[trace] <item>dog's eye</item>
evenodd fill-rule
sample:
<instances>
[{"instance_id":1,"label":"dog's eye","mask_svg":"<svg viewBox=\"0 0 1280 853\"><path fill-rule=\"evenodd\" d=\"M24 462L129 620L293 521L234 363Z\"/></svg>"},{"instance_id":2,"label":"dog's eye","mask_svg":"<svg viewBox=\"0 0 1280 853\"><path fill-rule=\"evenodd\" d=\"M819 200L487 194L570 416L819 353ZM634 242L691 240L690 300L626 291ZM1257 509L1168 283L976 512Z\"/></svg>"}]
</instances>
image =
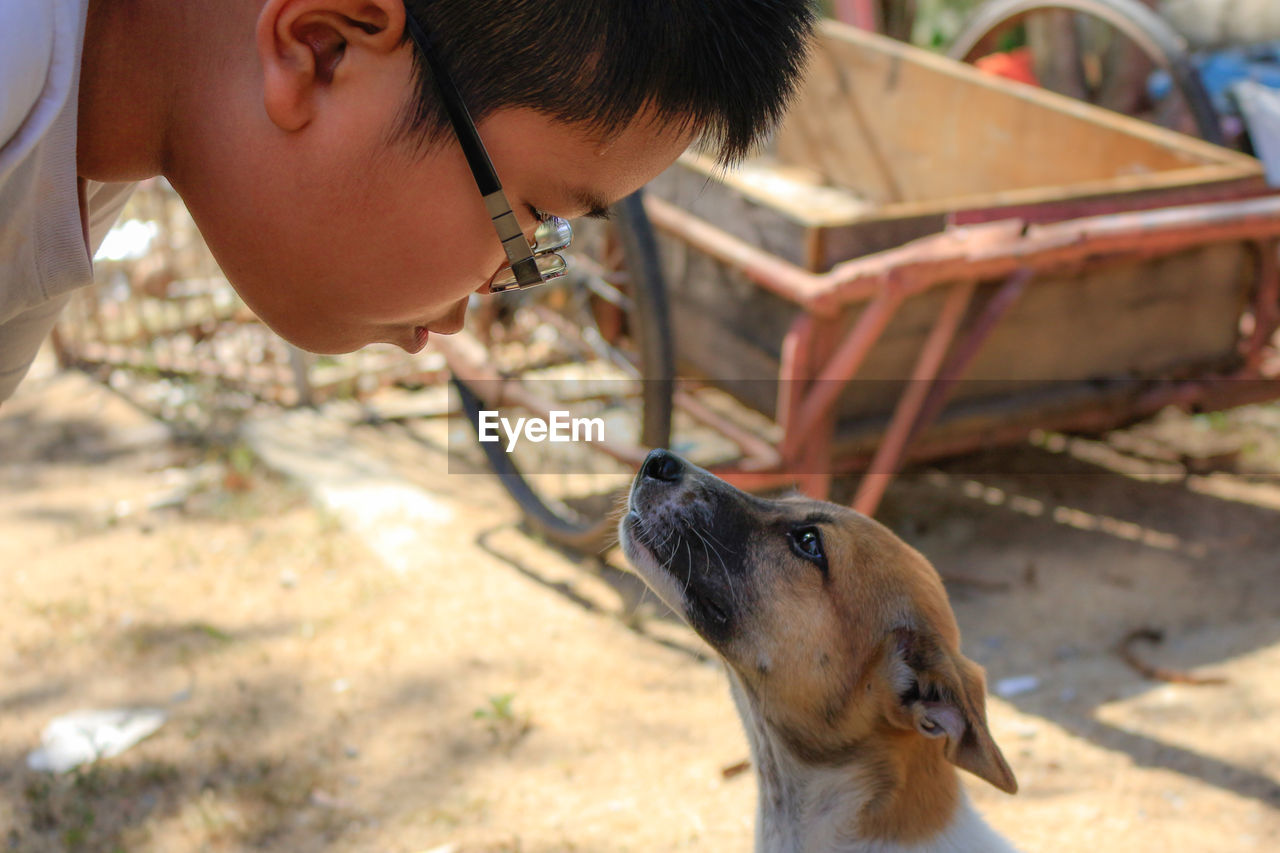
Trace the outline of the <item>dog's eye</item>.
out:
<instances>
[{"instance_id":1,"label":"dog's eye","mask_svg":"<svg viewBox=\"0 0 1280 853\"><path fill-rule=\"evenodd\" d=\"M819 528L807 526L791 530L788 535L789 541L792 549L797 555L818 565L825 574L827 570L827 562Z\"/></svg>"}]
</instances>

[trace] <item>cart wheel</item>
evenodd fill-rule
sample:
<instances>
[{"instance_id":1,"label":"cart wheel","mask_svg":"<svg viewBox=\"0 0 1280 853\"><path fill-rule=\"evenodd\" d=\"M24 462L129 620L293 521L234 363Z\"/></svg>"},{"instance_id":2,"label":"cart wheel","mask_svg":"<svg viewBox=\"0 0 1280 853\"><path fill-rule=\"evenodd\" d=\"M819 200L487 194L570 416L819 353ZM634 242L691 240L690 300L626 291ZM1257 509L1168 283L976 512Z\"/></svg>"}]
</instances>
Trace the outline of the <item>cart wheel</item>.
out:
<instances>
[{"instance_id":1,"label":"cart wheel","mask_svg":"<svg viewBox=\"0 0 1280 853\"><path fill-rule=\"evenodd\" d=\"M1032 48L1041 85L1069 96L1162 124L1222 145L1223 139L1219 116L1189 57L1187 42L1163 18L1138 0L991 0L980 5L947 52L952 58L971 63L996 52L1021 36ZM1167 72L1178 103L1156 103L1149 94L1146 79L1156 68Z\"/></svg>"},{"instance_id":2,"label":"cart wheel","mask_svg":"<svg viewBox=\"0 0 1280 853\"><path fill-rule=\"evenodd\" d=\"M502 376L505 389L515 384L577 417L598 417L605 422L609 441L642 450L667 446L671 430L674 366L672 336L656 241L638 192L615 205L609 222L578 221L569 255L569 273L560 281L526 292L511 292L479 301L467 324L485 348L489 366ZM523 441L509 454L503 441L480 443L492 467L523 510L531 527L556 543L585 552L602 549L612 539L617 510L636 469L584 441L559 445ZM485 389L453 377L466 415L477 429ZM520 407L518 394L502 393L502 416L512 418L533 413Z\"/></svg>"}]
</instances>

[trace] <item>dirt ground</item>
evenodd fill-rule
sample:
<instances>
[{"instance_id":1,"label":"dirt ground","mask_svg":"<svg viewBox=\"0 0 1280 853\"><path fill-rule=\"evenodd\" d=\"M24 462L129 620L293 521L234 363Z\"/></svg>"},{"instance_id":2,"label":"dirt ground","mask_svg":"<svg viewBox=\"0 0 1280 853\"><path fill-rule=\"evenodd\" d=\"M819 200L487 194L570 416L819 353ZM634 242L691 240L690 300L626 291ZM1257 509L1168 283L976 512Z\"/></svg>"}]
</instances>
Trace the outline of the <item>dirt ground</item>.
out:
<instances>
[{"instance_id":1,"label":"dirt ground","mask_svg":"<svg viewBox=\"0 0 1280 853\"><path fill-rule=\"evenodd\" d=\"M380 456L455 510L457 522L437 530L416 571L393 572L335 517L315 508L301 488L268 472L243 448L182 446L119 397L79 375L47 374L31 380L0 412L0 846L17 851L453 851L740 851L750 849L755 782L722 772L747 756L721 672L698 642L606 565L568 559L521 534L513 505L485 474L448 475L441 442L410 425L342 428L352 445ZM1026 851L1273 851L1280 843L1280 480L1280 407L1252 407L1223 417L1162 419L1101 443L1057 440L914 471L891 487L881 518L933 560L948 582L970 655L987 667L991 682L1034 675L1029 691L990 700L991 725L1022 785L1014 798L967 779L976 803L994 825ZM170 719L156 734L118 757L57 777L27 769L25 759L49 719L78 707L164 706ZM1146 626L1164 631L1164 643L1135 645L1140 657L1163 667L1228 679L1217 686L1147 681L1114 652L1126 633Z\"/></svg>"}]
</instances>

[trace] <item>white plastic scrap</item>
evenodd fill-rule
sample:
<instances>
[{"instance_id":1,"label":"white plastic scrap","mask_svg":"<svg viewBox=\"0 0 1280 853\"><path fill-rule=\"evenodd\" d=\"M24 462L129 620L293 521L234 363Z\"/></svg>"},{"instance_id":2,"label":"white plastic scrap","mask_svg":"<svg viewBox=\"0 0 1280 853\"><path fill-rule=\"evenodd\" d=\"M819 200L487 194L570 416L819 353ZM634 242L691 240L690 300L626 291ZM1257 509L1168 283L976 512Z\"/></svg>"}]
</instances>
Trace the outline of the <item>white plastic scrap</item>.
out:
<instances>
[{"instance_id":1,"label":"white plastic scrap","mask_svg":"<svg viewBox=\"0 0 1280 853\"><path fill-rule=\"evenodd\" d=\"M1280 186L1280 92L1251 80L1244 80L1235 84L1231 90L1244 117L1256 154L1264 166L1268 184L1273 187Z\"/></svg>"},{"instance_id":2,"label":"white plastic scrap","mask_svg":"<svg viewBox=\"0 0 1280 853\"><path fill-rule=\"evenodd\" d=\"M1041 680L1036 675L1020 675L997 680L992 690L1000 697L1007 698L1033 692L1041 686Z\"/></svg>"},{"instance_id":3,"label":"white plastic scrap","mask_svg":"<svg viewBox=\"0 0 1280 853\"><path fill-rule=\"evenodd\" d=\"M118 708L114 709L82 709L56 717L48 723L41 735L42 745L27 755L27 766L33 770L60 773L99 759L118 755L157 731L168 718L163 710L152 708Z\"/></svg>"}]
</instances>

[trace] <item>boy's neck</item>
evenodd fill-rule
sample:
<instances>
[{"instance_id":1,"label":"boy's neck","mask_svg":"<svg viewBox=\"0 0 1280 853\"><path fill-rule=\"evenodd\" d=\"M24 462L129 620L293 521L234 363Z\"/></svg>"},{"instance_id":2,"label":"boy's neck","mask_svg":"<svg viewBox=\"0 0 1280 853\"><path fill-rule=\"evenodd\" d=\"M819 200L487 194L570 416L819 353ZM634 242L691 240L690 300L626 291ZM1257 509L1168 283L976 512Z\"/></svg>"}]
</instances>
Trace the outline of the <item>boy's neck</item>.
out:
<instances>
[{"instance_id":1,"label":"boy's neck","mask_svg":"<svg viewBox=\"0 0 1280 853\"><path fill-rule=\"evenodd\" d=\"M204 53L224 41L218 33L192 26L198 9L208 5L138 0L89 0L83 49L77 110L77 169L79 176L96 181L135 181L163 173L168 132L176 93L190 84L187 76L217 63L219 59Z\"/></svg>"}]
</instances>

